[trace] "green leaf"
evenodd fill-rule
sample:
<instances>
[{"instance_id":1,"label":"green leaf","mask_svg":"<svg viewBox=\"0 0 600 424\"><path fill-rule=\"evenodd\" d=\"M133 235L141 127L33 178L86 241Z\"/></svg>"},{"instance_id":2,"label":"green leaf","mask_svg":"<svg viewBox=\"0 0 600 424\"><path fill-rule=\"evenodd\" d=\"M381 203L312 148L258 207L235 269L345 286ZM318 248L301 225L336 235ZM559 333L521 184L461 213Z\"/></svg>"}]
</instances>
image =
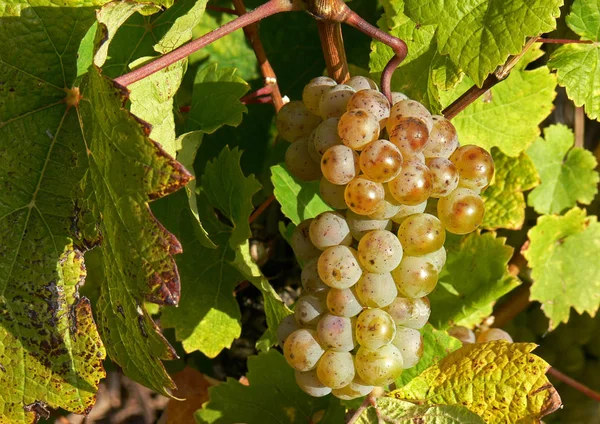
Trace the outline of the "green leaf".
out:
<instances>
[{"instance_id":1,"label":"green leaf","mask_svg":"<svg viewBox=\"0 0 600 424\"><path fill-rule=\"evenodd\" d=\"M574 134L569 128L563 125L552 125L544 129L544 139L539 138L531 145L527 151L539 173L541 180L541 185L534 189L528 196L528 204L534 208L539 214L559 213L568 208L575 206L577 202L584 204L590 204L597 192L597 186L599 179L598 172L594 169L597 163L592 153L582 148L574 147Z\"/></svg>"},{"instance_id":2,"label":"green leaf","mask_svg":"<svg viewBox=\"0 0 600 424\"><path fill-rule=\"evenodd\" d=\"M513 253L513 248L505 244L506 238L497 238L494 233L473 233L458 242L447 246L447 261L444 268L440 274L439 282L436 288L429 296L432 312L430 321L437 329L444 329L454 325L460 325L471 326L480 323L482 319L491 314L493 303L502 296L520 284L518 279L508 274L507 265Z\"/></svg>"},{"instance_id":3,"label":"green leaf","mask_svg":"<svg viewBox=\"0 0 600 424\"><path fill-rule=\"evenodd\" d=\"M462 405L483 418L486 423L523 423L537 420L560 407L560 397L545 375L549 365L542 359L530 353L537 345L524 343L508 343L504 341L469 344L450 354L437 364L431 367L404 387L393 392L389 396L426 405Z\"/></svg>"},{"instance_id":4,"label":"green leaf","mask_svg":"<svg viewBox=\"0 0 600 424\"><path fill-rule=\"evenodd\" d=\"M566 18L566 22L570 28L584 39L599 41L600 35L600 1L596 0L575 0L571 6L569 15Z\"/></svg>"},{"instance_id":5,"label":"green leaf","mask_svg":"<svg viewBox=\"0 0 600 424\"><path fill-rule=\"evenodd\" d=\"M563 216L543 216L538 219L537 225L528 232L530 243L523 253L533 271L531 275L534 282L531 288L531 300L541 301L544 312L550 319L550 325L553 329L562 322L568 322L571 306L580 314L587 311L591 316L595 315L600 304L600 240L600 227L595 216L586 216L586 211L574 207Z\"/></svg>"},{"instance_id":6,"label":"green leaf","mask_svg":"<svg viewBox=\"0 0 600 424\"><path fill-rule=\"evenodd\" d=\"M509 56L520 53L527 37L532 37L553 30L560 12L559 8L562 4L562 0L507 0L500 2L492 0L444 0L424 2L420 0L406 0L406 14L419 25L437 25L436 37L438 42L438 50L441 54L450 56L451 60L471 78L480 87L488 75L499 65L503 64Z\"/></svg>"},{"instance_id":7,"label":"green leaf","mask_svg":"<svg viewBox=\"0 0 600 424\"><path fill-rule=\"evenodd\" d=\"M282 212L296 225L300 224L304 220L312 218L325 211L334 210L322 200L319 194L319 181L305 182L295 179L287 170L284 165L276 165L271 167L271 178L274 188L274 194L281 207Z\"/></svg>"},{"instance_id":8,"label":"green leaf","mask_svg":"<svg viewBox=\"0 0 600 424\"><path fill-rule=\"evenodd\" d=\"M526 205L523 192L536 187L539 183L539 177L531 158L525 153L521 153L518 157L514 158L507 156L494 147L491 152L494 160L495 174L493 183L481 193L485 203L485 215L481 227L487 229L494 229L503 228L515 230L521 229L524 222Z\"/></svg>"},{"instance_id":9,"label":"green leaf","mask_svg":"<svg viewBox=\"0 0 600 424\"><path fill-rule=\"evenodd\" d=\"M321 398L315 398L308 395L299 388L296 383L293 370L286 362L282 355L274 349L248 359L248 375L249 385L245 386L236 380L229 378L225 383L209 388L210 400L196 414L196 418L199 423L220 423L227 424L237 422L242 422L248 424L281 423L290 424L304 424L312 421L313 415L320 411L327 411L326 415L330 418L320 422L337 423L344 422L344 410L340 406L339 401L329 396Z\"/></svg>"}]
</instances>

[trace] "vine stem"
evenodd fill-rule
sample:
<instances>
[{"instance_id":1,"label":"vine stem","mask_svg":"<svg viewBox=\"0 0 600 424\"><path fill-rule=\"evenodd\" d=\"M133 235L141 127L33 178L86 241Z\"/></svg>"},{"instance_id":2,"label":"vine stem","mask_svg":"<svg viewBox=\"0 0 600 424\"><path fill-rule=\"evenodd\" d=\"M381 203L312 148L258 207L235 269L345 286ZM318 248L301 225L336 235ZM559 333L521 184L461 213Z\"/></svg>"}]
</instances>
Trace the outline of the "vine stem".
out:
<instances>
[{"instance_id":1,"label":"vine stem","mask_svg":"<svg viewBox=\"0 0 600 424\"><path fill-rule=\"evenodd\" d=\"M553 367L550 367L547 372L547 374L568 385L578 391L584 394L590 398L600 402L600 393L595 391L572 378L564 374Z\"/></svg>"},{"instance_id":2,"label":"vine stem","mask_svg":"<svg viewBox=\"0 0 600 424\"><path fill-rule=\"evenodd\" d=\"M583 148L585 140L585 118L584 109L581 105L581 107L575 107L575 118L574 122L575 132L575 147Z\"/></svg>"},{"instance_id":3,"label":"vine stem","mask_svg":"<svg viewBox=\"0 0 600 424\"><path fill-rule=\"evenodd\" d=\"M348 66L342 35L341 24L337 22L324 21L318 20L317 24L319 35L329 77L333 79L340 85L350 78Z\"/></svg>"},{"instance_id":4,"label":"vine stem","mask_svg":"<svg viewBox=\"0 0 600 424\"><path fill-rule=\"evenodd\" d=\"M539 38L536 42L540 43L555 44L593 44L594 42L595 41L589 40L583 40L561 39Z\"/></svg>"},{"instance_id":5,"label":"vine stem","mask_svg":"<svg viewBox=\"0 0 600 424\"><path fill-rule=\"evenodd\" d=\"M260 205L257 208L250 216L249 219L249 223L253 223L268 207L275 199L275 195L271 195Z\"/></svg>"},{"instance_id":6,"label":"vine stem","mask_svg":"<svg viewBox=\"0 0 600 424\"><path fill-rule=\"evenodd\" d=\"M359 419L362 414L369 406L373 406L376 407L376 402L374 398L371 393L371 394L367 395L364 400L359 407L349 419L346 423L347 424L354 424Z\"/></svg>"}]
</instances>

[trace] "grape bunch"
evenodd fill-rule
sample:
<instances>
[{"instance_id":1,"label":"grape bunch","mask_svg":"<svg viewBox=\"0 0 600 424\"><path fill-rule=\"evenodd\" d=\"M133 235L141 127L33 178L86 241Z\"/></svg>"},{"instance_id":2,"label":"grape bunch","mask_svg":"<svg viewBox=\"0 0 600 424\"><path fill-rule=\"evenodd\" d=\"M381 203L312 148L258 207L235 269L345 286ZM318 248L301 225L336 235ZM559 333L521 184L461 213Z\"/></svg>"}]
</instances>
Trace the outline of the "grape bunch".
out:
<instances>
[{"instance_id":1,"label":"grape bunch","mask_svg":"<svg viewBox=\"0 0 600 424\"><path fill-rule=\"evenodd\" d=\"M466 234L480 226L484 212L484 204L479 193L489 185L495 169L490 154L480 147L469 145L460 147L455 127L442 116L432 116L424 106L400 93L392 93L392 106L371 79L358 76L341 85L326 77L315 78L304 87L302 101L291 101L279 111L276 124L280 136L291 143L285 154L286 168L299 180L320 182L320 195L334 210L302 222L293 233L291 243L296 256L303 265L301 276L303 291L295 306L294 314L283 320L278 330L279 341L287 361L295 370L297 383L308 394L318 397L331 393L341 399L351 399L367 395L377 386L388 386L406 369L417 365L423 351L423 339L420 330L430 317L430 304L426 296L435 288L439 274L446 260L445 233Z\"/></svg>"}]
</instances>

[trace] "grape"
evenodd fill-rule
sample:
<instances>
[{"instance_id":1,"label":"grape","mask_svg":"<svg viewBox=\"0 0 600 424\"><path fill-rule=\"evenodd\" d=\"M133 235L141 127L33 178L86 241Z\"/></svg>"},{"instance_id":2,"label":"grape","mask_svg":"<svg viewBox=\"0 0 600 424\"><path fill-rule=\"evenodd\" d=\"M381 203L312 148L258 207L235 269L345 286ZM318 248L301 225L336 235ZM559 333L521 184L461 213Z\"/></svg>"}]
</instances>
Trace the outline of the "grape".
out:
<instances>
[{"instance_id":1,"label":"grape","mask_svg":"<svg viewBox=\"0 0 600 424\"><path fill-rule=\"evenodd\" d=\"M301 326L315 326L318 322L322 314L326 312L325 295L317 294L303 294L297 301L294 310L294 314L297 321Z\"/></svg>"},{"instance_id":2,"label":"grape","mask_svg":"<svg viewBox=\"0 0 600 424\"><path fill-rule=\"evenodd\" d=\"M501 329L497 328L490 328L490 329L483 331L477 335L476 339L478 343L487 342L498 340L504 340L509 342L513 342L512 337L505 331Z\"/></svg>"},{"instance_id":3,"label":"grape","mask_svg":"<svg viewBox=\"0 0 600 424\"><path fill-rule=\"evenodd\" d=\"M390 273L383 273L379 274L375 273L363 273L356 286L356 293L362 305L370 307L382 308L390 304L397 295L397 289L394 281Z\"/></svg>"},{"instance_id":4,"label":"grape","mask_svg":"<svg viewBox=\"0 0 600 424\"><path fill-rule=\"evenodd\" d=\"M350 352L355 347L354 330L354 326L352 321L350 318L327 314L325 314L318 323L317 328L317 335L321 344L325 349L342 352Z\"/></svg>"},{"instance_id":5,"label":"grape","mask_svg":"<svg viewBox=\"0 0 600 424\"><path fill-rule=\"evenodd\" d=\"M399 204L396 200L391 194L386 183L384 186L384 191L385 193L383 202L381 206L373 213L368 215L371 219L384 220L382 219L388 220L396 215L404 206L404 205Z\"/></svg>"},{"instance_id":6,"label":"grape","mask_svg":"<svg viewBox=\"0 0 600 424\"><path fill-rule=\"evenodd\" d=\"M425 146L423 153L426 158L436 157L449 158L452 153L458 148L459 144L456 130L452 123L444 117L439 115L432 116L433 126L429 134L429 139Z\"/></svg>"},{"instance_id":7,"label":"grape","mask_svg":"<svg viewBox=\"0 0 600 424\"><path fill-rule=\"evenodd\" d=\"M355 369L353 357L349 352L326 351L318 362L317 369L317 375L319 379L324 385L333 389L339 389L351 383L355 375Z\"/></svg>"},{"instance_id":8,"label":"grape","mask_svg":"<svg viewBox=\"0 0 600 424\"><path fill-rule=\"evenodd\" d=\"M399 292L401 296L411 298L420 298L429 294L436 286L438 279L438 273L433 264L429 262L421 257L413 256L405 256L399 266L391 272L393 278L396 283Z\"/></svg>"},{"instance_id":9,"label":"grape","mask_svg":"<svg viewBox=\"0 0 600 424\"><path fill-rule=\"evenodd\" d=\"M329 289L329 288L320 278L318 274L318 258L314 258L307 262L302 270L301 275L301 280L303 288L305 292L314 293Z\"/></svg>"},{"instance_id":10,"label":"grape","mask_svg":"<svg viewBox=\"0 0 600 424\"><path fill-rule=\"evenodd\" d=\"M306 108L302 102L298 101L293 101L284 105L277 114L276 125L278 131L281 137L290 142L294 142L300 138L309 136L321 121L319 117L313 114Z\"/></svg>"},{"instance_id":11,"label":"grape","mask_svg":"<svg viewBox=\"0 0 600 424\"><path fill-rule=\"evenodd\" d=\"M354 109L344 113L339 120L338 127L338 133L343 143L347 146L355 150L361 150L369 143L377 139L380 133L380 127L378 119L371 113L364 109Z\"/></svg>"},{"instance_id":12,"label":"grape","mask_svg":"<svg viewBox=\"0 0 600 424\"><path fill-rule=\"evenodd\" d=\"M318 341L315 330L305 329L299 329L290 334L285 341L284 346L284 356L290 366L299 371L308 371L314 368L324 352Z\"/></svg>"},{"instance_id":13,"label":"grape","mask_svg":"<svg viewBox=\"0 0 600 424\"><path fill-rule=\"evenodd\" d=\"M400 205L400 208L396 214L391 218L393 222L400 224L404 221L405 218L413 214L422 213L426 210L427 206L427 201L423 202L413 206L409 205Z\"/></svg>"},{"instance_id":14,"label":"grape","mask_svg":"<svg viewBox=\"0 0 600 424\"><path fill-rule=\"evenodd\" d=\"M396 326L391 316L381 309L374 308L364 310L361 312L356 321L355 327L356 339L360 345L369 349L377 349L391 342L395 336Z\"/></svg>"},{"instance_id":15,"label":"grape","mask_svg":"<svg viewBox=\"0 0 600 424\"><path fill-rule=\"evenodd\" d=\"M385 193L383 185L380 183L372 181L362 176L359 176L348 183L344 192L345 201L349 209L358 214L364 215L368 215L377 211L383 204Z\"/></svg>"},{"instance_id":16,"label":"grape","mask_svg":"<svg viewBox=\"0 0 600 424\"><path fill-rule=\"evenodd\" d=\"M388 183L388 187L392 195L399 203L411 206L420 204L426 201L430 195L432 187L433 179L431 172L424 163L414 160L409 160L405 162L399 175Z\"/></svg>"},{"instance_id":17,"label":"grape","mask_svg":"<svg viewBox=\"0 0 600 424\"><path fill-rule=\"evenodd\" d=\"M381 128L384 128L390 112L390 107L389 102L385 96L377 90L368 89L366 90L362 90L353 95L347 105L347 110L350 111L356 109L365 109L372 113L379 120Z\"/></svg>"},{"instance_id":18,"label":"grape","mask_svg":"<svg viewBox=\"0 0 600 424\"><path fill-rule=\"evenodd\" d=\"M313 369L313 370L303 372L296 370L295 373L295 379L297 384L303 391L311 396L316 397L322 397L327 395L331 393L332 389L322 384L318 378L317 371Z\"/></svg>"},{"instance_id":19,"label":"grape","mask_svg":"<svg viewBox=\"0 0 600 424\"><path fill-rule=\"evenodd\" d=\"M340 118L345 112L350 99L357 91L353 88L345 84L341 84L334 87L322 95L319 105L320 116L324 118Z\"/></svg>"},{"instance_id":20,"label":"grape","mask_svg":"<svg viewBox=\"0 0 600 424\"><path fill-rule=\"evenodd\" d=\"M395 178L401 171L403 160L402 152L392 143L386 140L376 140L368 144L360 154L359 159L359 164L362 171L370 180L378 182L388 182Z\"/></svg>"},{"instance_id":21,"label":"grape","mask_svg":"<svg viewBox=\"0 0 600 424\"><path fill-rule=\"evenodd\" d=\"M342 388L333 390L332 394L338 398L344 400L351 400L360 397L366 396L373 391L374 387L366 383L361 379L359 375L355 375L354 380L348 385Z\"/></svg>"},{"instance_id":22,"label":"grape","mask_svg":"<svg viewBox=\"0 0 600 424\"><path fill-rule=\"evenodd\" d=\"M333 184L340 185L344 185L352 181L359 172L359 159L358 154L348 147L344 145L336 145L329 148L323 155L321 162L321 171L326 179Z\"/></svg>"},{"instance_id":23,"label":"grape","mask_svg":"<svg viewBox=\"0 0 600 424\"><path fill-rule=\"evenodd\" d=\"M421 255L421 258L431 263L439 273L442 269L446 261L446 251L444 247L442 247L436 251L425 255Z\"/></svg>"},{"instance_id":24,"label":"grape","mask_svg":"<svg viewBox=\"0 0 600 424\"><path fill-rule=\"evenodd\" d=\"M433 178L431 197L438 198L447 196L458 187L459 181L459 176L455 165L449 159L438 157L426 159L426 165L431 171Z\"/></svg>"},{"instance_id":25,"label":"grape","mask_svg":"<svg viewBox=\"0 0 600 424\"><path fill-rule=\"evenodd\" d=\"M421 329L427 322L431 313L430 302L426 297L420 298L411 298L397 297L387 307L383 308L393 319L396 324L415 329Z\"/></svg>"},{"instance_id":26,"label":"grape","mask_svg":"<svg viewBox=\"0 0 600 424\"><path fill-rule=\"evenodd\" d=\"M358 315L362 310L362 306L357 299L354 288L338 289L330 289L327 295L326 302L329 312L335 315L349 318Z\"/></svg>"},{"instance_id":27,"label":"grape","mask_svg":"<svg viewBox=\"0 0 600 424\"><path fill-rule=\"evenodd\" d=\"M459 187L448 196L439 199L437 209L439 218L446 230L451 233L460 235L469 233L475 230L482 222L485 210L484 202L478 194L470 189Z\"/></svg>"},{"instance_id":28,"label":"grape","mask_svg":"<svg viewBox=\"0 0 600 424\"><path fill-rule=\"evenodd\" d=\"M357 91L369 89L378 90L378 86L372 79L362 76L354 76L349 79L345 84L351 86Z\"/></svg>"},{"instance_id":29,"label":"grape","mask_svg":"<svg viewBox=\"0 0 600 424\"><path fill-rule=\"evenodd\" d=\"M301 261L307 261L320 255L321 251L314 246L310 240L309 229L312 219L301 222L294 230L291 237L290 243L295 254Z\"/></svg>"},{"instance_id":30,"label":"grape","mask_svg":"<svg viewBox=\"0 0 600 424\"><path fill-rule=\"evenodd\" d=\"M470 329L466 327L462 326L455 326L448 329L447 331L449 335L459 340L464 344L476 343L476 338L474 332Z\"/></svg>"},{"instance_id":31,"label":"grape","mask_svg":"<svg viewBox=\"0 0 600 424\"><path fill-rule=\"evenodd\" d=\"M417 364L422 356L424 347L423 342L423 338L419 331L415 329L401 326L397 326L396 330L396 334L392 342L393 345L397 347L401 354L403 359L403 368L406 369L411 368Z\"/></svg>"},{"instance_id":32,"label":"grape","mask_svg":"<svg viewBox=\"0 0 600 424\"><path fill-rule=\"evenodd\" d=\"M335 145L341 145L342 141L338 134L338 126L339 118L329 118L320 123L318 127L312 132L309 141L309 153L312 159L320 163L323 155L329 148Z\"/></svg>"},{"instance_id":33,"label":"grape","mask_svg":"<svg viewBox=\"0 0 600 424\"><path fill-rule=\"evenodd\" d=\"M277 335L279 346L283 347L286 339L292 333L300 328L300 326L297 322L294 315L289 315L282 319L277 329Z\"/></svg>"},{"instance_id":34,"label":"grape","mask_svg":"<svg viewBox=\"0 0 600 424\"><path fill-rule=\"evenodd\" d=\"M323 176L320 181L320 185L319 189L321 198L330 206L335 209L346 209L347 207L344 196L345 185L335 185L330 182Z\"/></svg>"},{"instance_id":35,"label":"grape","mask_svg":"<svg viewBox=\"0 0 600 424\"><path fill-rule=\"evenodd\" d=\"M335 245L344 245L349 246L352 241L352 236L345 218L340 213L327 211L320 214L312 220L309 229L309 235L313 245L322 250Z\"/></svg>"},{"instance_id":36,"label":"grape","mask_svg":"<svg viewBox=\"0 0 600 424\"><path fill-rule=\"evenodd\" d=\"M388 132L390 141L400 150L403 155L408 156L412 156L422 152L428 140L429 134L426 124L421 120L415 117L403 117L405 118L398 119L392 129L388 124Z\"/></svg>"},{"instance_id":37,"label":"grape","mask_svg":"<svg viewBox=\"0 0 600 424\"><path fill-rule=\"evenodd\" d=\"M412 117L417 118L425 123L428 131L431 132L433 126L433 122L430 112L420 103L413 100L403 100L396 103L392 106L387 124L388 133L390 134L400 119Z\"/></svg>"},{"instance_id":38,"label":"grape","mask_svg":"<svg viewBox=\"0 0 600 424\"><path fill-rule=\"evenodd\" d=\"M313 79L304 87L302 95L302 101L311 112L316 115L320 114L319 105L322 95L330 90L337 85L336 81L330 78L324 76L320 76Z\"/></svg>"},{"instance_id":39,"label":"grape","mask_svg":"<svg viewBox=\"0 0 600 424\"><path fill-rule=\"evenodd\" d=\"M403 253L402 245L395 235L389 231L383 230L377 230L367 233L360 241L358 247L358 257L361 265L368 271L374 273L386 273L391 271L396 268L402 259Z\"/></svg>"},{"instance_id":40,"label":"grape","mask_svg":"<svg viewBox=\"0 0 600 424\"><path fill-rule=\"evenodd\" d=\"M389 344L375 350L372 350L364 347L360 347L356 355L355 362L356 372L366 384L377 386L382 386L389 385L401 375L403 367L403 361L401 353L394 345Z\"/></svg>"},{"instance_id":41,"label":"grape","mask_svg":"<svg viewBox=\"0 0 600 424\"><path fill-rule=\"evenodd\" d=\"M434 252L442 248L445 240L445 231L440 220L431 214L422 213L412 215L408 217L403 221L398 230L398 237L406 254L413 256L418 256Z\"/></svg>"},{"instance_id":42,"label":"grape","mask_svg":"<svg viewBox=\"0 0 600 424\"><path fill-rule=\"evenodd\" d=\"M361 240L364 235L373 230L391 230L391 222L386 219L377 219L354 213L351 209L346 212L346 220L350 229L351 233L356 240Z\"/></svg>"},{"instance_id":43,"label":"grape","mask_svg":"<svg viewBox=\"0 0 600 424\"><path fill-rule=\"evenodd\" d=\"M318 273L324 283L333 288L341 289L350 287L356 283L362 274L362 271L357 258L355 250L346 246L341 245L327 248L320 256L318 262Z\"/></svg>"},{"instance_id":44,"label":"grape","mask_svg":"<svg viewBox=\"0 0 600 424\"><path fill-rule=\"evenodd\" d=\"M491 182L494 172L494 165L492 157L486 150L474 145L467 145L459 148L450 156L450 160L455 164L460 176L460 186L468 188L478 192L486 188Z\"/></svg>"},{"instance_id":45,"label":"grape","mask_svg":"<svg viewBox=\"0 0 600 424\"><path fill-rule=\"evenodd\" d=\"M392 99L392 105L394 105L399 102L403 100L408 100L409 98L404 93L398 92L393 92L391 93Z\"/></svg>"},{"instance_id":46,"label":"grape","mask_svg":"<svg viewBox=\"0 0 600 424\"><path fill-rule=\"evenodd\" d=\"M308 149L308 137L299 137L297 141L289 145L285 154L285 163L288 170L293 176L303 181L313 181L321 178L321 172L319 162L314 161L309 154Z\"/></svg>"}]
</instances>

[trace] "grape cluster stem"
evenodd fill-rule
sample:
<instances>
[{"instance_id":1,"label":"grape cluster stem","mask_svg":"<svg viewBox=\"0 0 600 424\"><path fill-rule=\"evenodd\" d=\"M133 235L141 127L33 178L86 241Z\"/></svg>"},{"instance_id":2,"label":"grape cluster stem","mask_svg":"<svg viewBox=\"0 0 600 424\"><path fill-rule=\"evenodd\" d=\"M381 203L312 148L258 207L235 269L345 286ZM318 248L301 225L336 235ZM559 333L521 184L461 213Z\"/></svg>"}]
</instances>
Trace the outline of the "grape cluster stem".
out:
<instances>
[{"instance_id":1,"label":"grape cluster stem","mask_svg":"<svg viewBox=\"0 0 600 424\"><path fill-rule=\"evenodd\" d=\"M348 67L341 28L341 24L336 22L321 21L317 21L318 30L325 61L329 76L339 84L343 83L349 79L350 75Z\"/></svg>"},{"instance_id":2,"label":"grape cluster stem","mask_svg":"<svg viewBox=\"0 0 600 424\"><path fill-rule=\"evenodd\" d=\"M600 402L600 393L597 392L568 376L559 371L555 367L550 367L547 372L547 374L568 385L578 391L582 393L592 399Z\"/></svg>"}]
</instances>

